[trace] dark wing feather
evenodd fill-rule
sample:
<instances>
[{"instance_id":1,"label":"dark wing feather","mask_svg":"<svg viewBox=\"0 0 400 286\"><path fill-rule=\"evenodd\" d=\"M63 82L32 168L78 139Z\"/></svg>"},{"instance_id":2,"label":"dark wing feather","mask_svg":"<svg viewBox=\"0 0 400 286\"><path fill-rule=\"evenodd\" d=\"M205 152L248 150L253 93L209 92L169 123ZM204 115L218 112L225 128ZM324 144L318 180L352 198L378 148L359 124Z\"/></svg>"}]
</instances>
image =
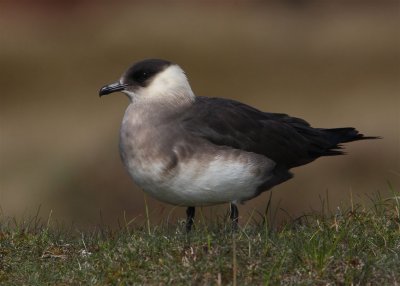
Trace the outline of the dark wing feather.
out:
<instances>
[{"instance_id":1,"label":"dark wing feather","mask_svg":"<svg viewBox=\"0 0 400 286\"><path fill-rule=\"evenodd\" d=\"M205 139L217 145L223 145L264 155L273 160L281 167L290 168L308 163L321 156L342 154L337 143L344 142L341 137L346 136L346 142L356 140L355 136L362 136L352 128L330 129L319 129L313 128L304 120L283 114L262 112L245 104L232 100L217 98L197 97L195 102L190 109L183 113L180 121L184 129L194 135ZM331 130L340 130L344 135L339 134ZM349 135L349 131L355 133Z\"/></svg>"}]
</instances>

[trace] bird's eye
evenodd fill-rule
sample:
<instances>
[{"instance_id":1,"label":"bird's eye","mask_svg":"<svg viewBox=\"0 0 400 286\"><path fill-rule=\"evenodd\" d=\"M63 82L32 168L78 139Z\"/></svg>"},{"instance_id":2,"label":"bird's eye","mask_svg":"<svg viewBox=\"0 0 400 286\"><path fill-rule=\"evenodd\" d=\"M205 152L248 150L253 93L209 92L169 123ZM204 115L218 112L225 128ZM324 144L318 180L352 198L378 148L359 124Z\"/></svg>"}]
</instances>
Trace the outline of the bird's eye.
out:
<instances>
[{"instance_id":1,"label":"bird's eye","mask_svg":"<svg viewBox=\"0 0 400 286\"><path fill-rule=\"evenodd\" d=\"M133 71L126 76L132 83L135 83L141 86L143 86L147 85L147 81L155 74L150 70L145 70L141 69L139 70Z\"/></svg>"},{"instance_id":2,"label":"bird's eye","mask_svg":"<svg viewBox=\"0 0 400 286\"><path fill-rule=\"evenodd\" d=\"M142 75L143 77L147 77L148 76L148 72L143 72Z\"/></svg>"},{"instance_id":3,"label":"bird's eye","mask_svg":"<svg viewBox=\"0 0 400 286\"><path fill-rule=\"evenodd\" d=\"M149 72L145 71L143 71L137 75L136 78L138 82L142 83L146 81L149 77L150 76Z\"/></svg>"}]
</instances>

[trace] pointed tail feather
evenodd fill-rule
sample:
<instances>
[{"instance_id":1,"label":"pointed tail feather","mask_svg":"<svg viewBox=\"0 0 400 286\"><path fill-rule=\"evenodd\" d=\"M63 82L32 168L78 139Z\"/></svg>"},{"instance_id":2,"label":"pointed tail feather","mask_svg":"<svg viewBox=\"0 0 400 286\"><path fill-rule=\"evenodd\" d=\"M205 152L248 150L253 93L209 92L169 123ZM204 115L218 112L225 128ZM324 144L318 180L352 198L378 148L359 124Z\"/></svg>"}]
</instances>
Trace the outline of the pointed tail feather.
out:
<instances>
[{"instance_id":1,"label":"pointed tail feather","mask_svg":"<svg viewBox=\"0 0 400 286\"><path fill-rule=\"evenodd\" d=\"M346 128L341 128L323 129L323 130L328 136L332 143L337 144L355 141L359 140L376 139L381 139L381 137L373 136L364 136L363 134L359 133L359 131L354 128L350 127L344 127Z\"/></svg>"},{"instance_id":2,"label":"pointed tail feather","mask_svg":"<svg viewBox=\"0 0 400 286\"><path fill-rule=\"evenodd\" d=\"M341 143L345 143L354 141L372 139L380 139L383 137L373 136L365 136L358 131L354 128L350 127L343 128L321 129L324 132L328 140L332 144L319 156L329 156L342 155L346 153L341 150L342 146Z\"/></svg>"}]
</instances>

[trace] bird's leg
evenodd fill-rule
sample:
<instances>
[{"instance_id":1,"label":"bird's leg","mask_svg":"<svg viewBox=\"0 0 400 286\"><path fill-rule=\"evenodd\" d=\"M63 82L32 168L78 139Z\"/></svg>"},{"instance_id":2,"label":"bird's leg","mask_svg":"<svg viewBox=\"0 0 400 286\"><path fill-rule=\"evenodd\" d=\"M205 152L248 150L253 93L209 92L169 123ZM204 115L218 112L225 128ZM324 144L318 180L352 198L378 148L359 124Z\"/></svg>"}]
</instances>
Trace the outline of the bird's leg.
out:
<instances>
[{"instance_id":1,"label":"bird's leg","mask_svg":"<svg viewBox=\"0 0 400 286\"><path fill-rule=\"evenodd\" d=\"M193 223L194 223L195 209L195 207L188 207L186 211L187 216L186 225L186 231L187 233L191 231Z\"/></svg>"},{"instance_id":2,"label":"bird's leg","mask_svg":"<svg viewBox=\"0 0 400 286\"><path fill-rule=\"evenodd\" d=\"M232 230L236 231L238 228L238 222L239 212L237 207L235 203L231 203L230 206L230 216L232 223Z\"/></svg>"}]
</instances>

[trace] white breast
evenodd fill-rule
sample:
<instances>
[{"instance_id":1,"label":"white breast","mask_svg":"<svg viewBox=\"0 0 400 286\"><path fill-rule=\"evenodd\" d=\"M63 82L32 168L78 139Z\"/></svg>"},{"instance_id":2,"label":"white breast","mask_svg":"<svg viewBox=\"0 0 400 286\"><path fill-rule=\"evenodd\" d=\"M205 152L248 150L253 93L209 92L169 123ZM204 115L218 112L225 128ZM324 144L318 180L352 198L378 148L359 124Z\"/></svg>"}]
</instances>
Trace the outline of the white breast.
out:
<instances>
[{"instance_id":1,"label":"white breast","mask_svg":"<svg viewBox=\"0 0 400 286\"><path fill-rule=\"evenodd\" d=\"M192 206L211 205L235 201L243 201L253 197L260 185L268 179L269 174L275 165L274 162L254 153L242 152L232 156L232 152L220 148L216 148L215 153L211 153L205 158L203 154L200 161L194 153L190 158L183 161L179 161L177 165L171 173L165 173L166 167L166 161L146 161L144 158L132 160L126 164L129 172L134 181L147 193L160 200L175 205ZM260 165L260 158L263 162Z\"/></svg>"},{"instance_id":2,"label":"white breast","mask_svg":"<svg viewBox=\"0 0 400 286\"><path fill-rule=\"evenodd\" d=\"M253 197L256 193L259 186L272 178L272 171L275 166L275 162L261 155L227 147L215 145L205 140L186 134L182 135L182 130L177 130L177 125L170 124L166 127L158 111L162 109L165 114L167 106L156 108L152 105L143 104L137 102L128 106L121 128L120 146L121 156L130 175L138 186L155 198L174 205L191 206L211 205L235 201L244 201Z\"/></svg>"}]
</instances>

